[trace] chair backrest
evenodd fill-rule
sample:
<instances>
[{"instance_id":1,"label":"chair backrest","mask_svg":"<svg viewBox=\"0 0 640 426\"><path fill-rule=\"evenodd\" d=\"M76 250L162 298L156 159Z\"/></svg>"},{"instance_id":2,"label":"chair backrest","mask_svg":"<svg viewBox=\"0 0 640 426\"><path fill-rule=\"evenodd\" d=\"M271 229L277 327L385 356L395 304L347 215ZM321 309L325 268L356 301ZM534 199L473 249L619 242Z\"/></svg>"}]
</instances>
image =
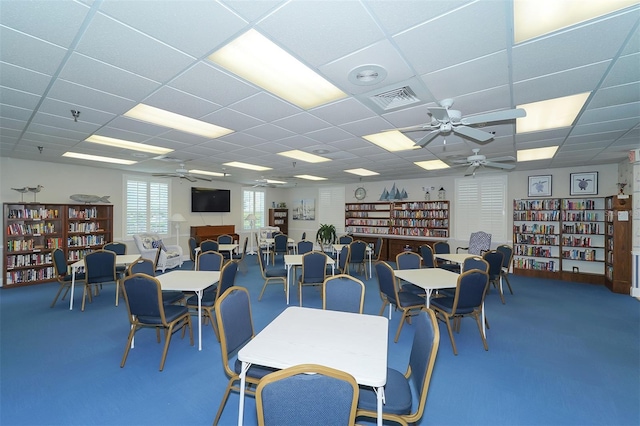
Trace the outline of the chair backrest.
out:
<instances>
[{"instance_id":1,"label":"chair backrest","mask_svg":"<svg viewBox=\"0 0 640 426\"><path fill-rule=\"evenodd\" d=\"M349 235L343 235L339 237L338 242L340 244L350 244L352 241L353 243L353 237Z\"/></svg>"},{"instance_id":2,"label":"chair backrest","mask_svg":"<svg viewBox=\"0 0 640 426\"><path fill-rule=\"evenodd\" d=\"M340 271L345 271L346 266L348 261L349 261L350 251L350 246L348 245L344 245L341 250L340 253L339 259L338 268Z\"/></svg>"},{"instance_id":3,"label":"chair backrest","mask_svg":"<svg viewBox=\"0 0 640 426\"><path fill-rule=\"evenodd\" d=\"M130 264L127 269L127 276L129 276L140 273L141 274L146 274L151 276L155 276L154 262L149 259L141 258L136 261Z\"/></svg>"},{"instance_id":4,"label":"chair backrest","mask_svg":"<svg viewBox=\"0 0 640 426\"><path fill-rule=\"evenodd\" d=\"M359 263L364 262L366 254L367 244L363 241L357 240L350 243L349 254L349 263Z\"/></svg>"},{"instance_id":5,"label":"chair backrest","mask_svg":"<svg viewBox=\"0 0 640 426\"><path fill-rule=\"evenodd\" d=\"M123 285L126 303L130 316L145 317L160 317L163 325L166 325L162 300L161 285L157 279L145 274L135 274L125 278Z\"/></svg>"},{"instance_id":6,"label":"chair backrest","mask_svg":"<svg viewBox=\"0 0 640 426\"><path fill-rule=\"evenodd\" d=\"M496 251L501 252L503 255L503 259L502 268L504 268L508 270L511 264L513 257L513 249L511 246L507 245L501 245L496 248Z\"/></svg>"},{"instance_id":7,"label":"chair backrest","mask_svg":"<svg viewBox=\"0 0 640 426\"><path fill-rule=\"evenodd\" d=\"M417 397L418 402L416 411L408 416L403 416L406 421L410 424L418 422L424 413L429 387L437 355L440 341L440 333L436 317L433 311L425 307L421 311L412 321L414 325L415 331L409 360L410 378L419 394Z\"/></svg>"},{"instance_id":8,"label":"chair backrest","mask_svg":"<svg viewBox=\"0 0 640 426\"><path fill-rule=\"evenodd\" d=\"M384 239L383 241L382 237L378 237L375 242L373 256L373 260L380 260L383 244Z\"/></svg>"},{"instance_id":9,"label":"chair backrest","mask_svg":"<svg viewBox=\"0 0 640 426\"><path fill-rule=\"evenodd\" d=\"M465 272L474 269L482 271L488 273L489 271L489 264L482 258L477 256L473 256L465 259L462 266L462 272Z\"/></svg>"},{"instance_id":10,"label":"chair backrest","mask_svg":"<svg viewBox=\"0 0 640 426\"><path fill-rule=\"evenodd\" d=\"M274 247L273 251L277 253L286 253L288 250L288 236L282 233L277 235L274 238Z\"/></svg>"},{"instance_id":11,"label":"chair backrest","mask_svg":"<svg viewBox=\"0 0 640 426\"><path fill-rule=\"evenodd\" d=\"M238 262L234 260L228 262L222 267L218 284L218 288L217 293L219 295L225 292L229 288L234 286L237 273L238 266Z\"/></svg>"},{"instance_id":12,"label":"chair backrest","mask_svg":"<svg viewBox=\"0 0 640 426\"><path fill-rule=\"evenodd\" d=\"M116 270L115 266L116 262L116 255L114 252L106 250L97 250L90 253L85 256L86 275L87 283L103 283L117 280Z\"/></svg>"},{"instance_id":13,"label":"chair backrest","mask_svg":"<svg viewBox=\"0 0 640 426\"><path fill-rule=\"evenodd\" d=\"M403 252L399 253L396 257L396 263L397 269L401 270L410 269L421 269L422 259L420 255L414 252L408 252Z\"/></svg>"},{"instance_id":14,"label":"chair backrest","mask_svg":"<svg viewBox=\"0 0 640 426\"><path fill-rule=\"evenodd\" d=\"M127 247L126 244L119 242L109 242L111 243L107 243L103 246L103 250L107 250L116 253L116 255L126 255L127 251Z\"/></svg>"},{"instance_id":15,"label":"chair backrest","mask_svg":"<svg viewBox=\"0 0 640 426\"><path fill-rule=\"evenodd\" d=\"M247 248L249 239L249 237L245 237L243 244L243 247L241 255L241 259L245 259L244 258L247 252Z\"/></svg>"},{"instance_id":16,"label":"chair backrest","mask_svg":"<svg viewBox=\"0 0 640 426\"><path fill-rule=\"evenodd\" d=\"M219 247L218 242L213 240L206 240L201 242L200 246L201 250L201 252L211 251L215 251L217 252Z\"/></svg>"},{"instance_id":17,"label":"chair backrest","mask_svg":"<svg viewBox=\"0 0 640 426\"><path fill-rule=\"evenodd\" d=\"M430 245L426 244L422 244L419 249L422 259L422 266L425 268L432 268L436 267L433 251Z\"/></svg>"},{"instance_id":18,"label":"chair backrest","mask_svg":"<svg viewBox=\"0 0 640 426\"><path fill-rule=\"evenodd\" d=\"M449 243L442 241L438 241L434 243L433 247L436 254L449 254L450 252L450 247Z\"/></svg>"},{"instance_id":19,"label":"chair backrest","mask_svg":"<svg viewBox=\"0 0 640 426\"><path fill-rule=\"evenodd\" d=\"M398 305L398 299L395 274L391 266L382 260L375 263L375 268L379 286L380 293L384 296L389 303L396 306Z\"/></svg>"},{"instance_id":20,"label":"chair backrest","mask_svg":"<svg viewBox=\"0 0 640 426\"><path fill-rule=\"evenodd\" d=\"M453 303L452 308L452 315L459 311L467 312L472 309L479 308L482 304L488 286L489 278L488 273L473 269L465 272L459 276Z\"/></svg>"},{"instance_id":21,"label":"chair backrest","mask_svg":"<svg viewBox=\"0 0 640 426\"><path fill-rule=\"evenodd\" d=\"M53 252L53 261L57 276L62 277L68 274L68 267L64 252L61 248L56 248Z\"/></svg>"},{"instance_id":22,"label":"chair backrest","mask_svg":"<svg viewBox=\"0 0 640 426\"><path fill-rule=\"evenodd\" d=\"M261 379L256 390L256 403L259 426L304 424L305 425L354 425L359 394L358 384L352 376L345 372L321 365L303 364L281 370L267 375Z\"/></svg>"},{"instance_id":23,"label":"chair backrest","mask_svg":"<svg viewBox=\"0 0 640 426\"><path fill-rule=\"evenodd\" d=\"M501 272L503 261L503 253L499 252L496 250L492 250L484 253L483 258L489 265L489 269L488 273L491 280L497 279Z\"/></svg>"},{"instance_id":24,"label":"chair backrest","mask_svg":"<svg viewBox=\"0 0 640 426\"><path fill-rule=\"evenodd\" d=\"M338 274L340 275L331 276L326 279L323 284L323 309L357 313L363 313L365 289L364 283L358 279L346 274Z\"/></svg>"},{"instance_id":25,"label":"chair backrest","mask_svg":"<svg viewBox=\"0 0 640 426\"><path fill-rule=\"evenodd\" d=\"M326 275L326 271L327 255L322 252L315 251L304 254L302 258L302 283L323 283Z\"/></svg>"},{"instance_id":26,"label":"chair backrest","mask_svg":"<svg viewBox=\"0 0 640 426\"><path fill-rule=\"evenodd\" d=\"M485 252L490 250L491 240L492 235L487 233L483 231L478 231L470 234L468 253L477 255L481 255Z\"/></svg>"},{"instance_id":27,"label":"chair backrest","mask_svg":"<svg viewBox=\"0 0 640 426\"><path fill-rule=\"evenodd\" d=\"M300 255L313 251L313 242L304 240L297 242L297 253Z\"/></svg>"},{"instance_id":28,"label":"chair backrest","mask_svg":"<svg viewBox=\"0 0 640 426\"><path fill-rule=\"evenodd\" d=\"M196 265L196 270L205 271L220 271L224 262L224 256L220 253L216 251L205 251L198 254Z\"/></svg>"},{"instance_id":29,"label":"chair backrest","mask_svg":"<svg viewBox=\"0 0 640 426\"><path fill-rule=\"evenodd\" d=\"M243 287L233 286L217 296L215 303L215 312L217 327L219 331L221 352L223 365L228 376L234 376L233 366L229 366L229 359L233 357L241 347L254 337L254 332L249 293L247 289Z\"/></svg>"},{"instance_id":30,"label":"chair backrest","mask_svg":"<svg viewBox=\"0 0 640 426\"><path fill-rule=\"evenodd\" d=\"M231 235L225 234L217 237L217 240L218 244L232 244L233 242L233 238Z\"/></svg>"},{"instance_id":31,"label":"chair backrest","mask_svg":"<svg viewBox=\"0 0 640 426\"><path fill-rule=\"evenodd\" d=\"M195 251L197 247L197 243L195 237L189 237L188 241L190 260L195 262L196 258L196 253Z\"/></svg>"}]
</instances>

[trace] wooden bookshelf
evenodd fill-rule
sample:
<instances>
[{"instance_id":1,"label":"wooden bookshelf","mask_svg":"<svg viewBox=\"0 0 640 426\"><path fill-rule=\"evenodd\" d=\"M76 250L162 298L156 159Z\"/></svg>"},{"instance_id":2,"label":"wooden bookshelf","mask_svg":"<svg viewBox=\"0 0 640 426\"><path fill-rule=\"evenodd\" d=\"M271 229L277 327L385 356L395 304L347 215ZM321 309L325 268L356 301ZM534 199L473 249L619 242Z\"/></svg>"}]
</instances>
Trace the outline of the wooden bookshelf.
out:
<instances>
[{"instance_id":1,"label":"wooden bookshelf","mask_svg":"<svg viewBox=\"0 0 640 426\"><path fill-rule=\"evenodd\" d=\"M269 226L278 227L283 234L288 235L288 209L284 208L269 208Z\"/></svg>"},{"instance_id":2,"label":"wooden bookshelf","mask_svg":"<svg viewBox=\"0 0 640 426\"><path fill-rule=\"evenodd\" d=\"M632 247L632 211L631 213L632 200L631 196L614 196L605 198L605 285L613 292L624 294L630 294L631 284L631 272L632 259L631 255Z\"/></svg>"}]
</instances>

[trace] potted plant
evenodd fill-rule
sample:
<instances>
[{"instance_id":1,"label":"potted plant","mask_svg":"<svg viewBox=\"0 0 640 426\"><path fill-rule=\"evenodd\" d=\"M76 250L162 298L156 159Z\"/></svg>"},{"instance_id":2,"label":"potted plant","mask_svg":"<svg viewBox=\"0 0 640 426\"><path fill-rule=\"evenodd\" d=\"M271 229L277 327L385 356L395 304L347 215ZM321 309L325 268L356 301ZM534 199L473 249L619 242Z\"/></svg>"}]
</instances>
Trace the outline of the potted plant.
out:
<instances>
[{"instance_id":1,"label":"potted plant","mask_svg":"<svg viewBox=\"0 0 640 426\"><path fill-rule=\"evenodd\" d=\"M335 226L331 224L321 224L319 230L317 231L316 238L317 241L324 245L334 244L337 238Z\"/></svg>"}]
</instances>

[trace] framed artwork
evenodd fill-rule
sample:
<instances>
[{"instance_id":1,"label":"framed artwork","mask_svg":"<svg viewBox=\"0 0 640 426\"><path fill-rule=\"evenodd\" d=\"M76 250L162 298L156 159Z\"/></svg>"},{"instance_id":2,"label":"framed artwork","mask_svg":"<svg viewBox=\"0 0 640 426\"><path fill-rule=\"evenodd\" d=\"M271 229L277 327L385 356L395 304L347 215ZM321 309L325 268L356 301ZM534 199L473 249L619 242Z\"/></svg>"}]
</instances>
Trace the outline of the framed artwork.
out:
<instances>
[{"instance_id":1,"label":"framed artwork","mask_svg":"<svg viewBox=\"0 0 640 426\"><path fill-rule=\"evenodd\" d=\"M552 194L552 175L540 175L538 176L528 176L528 197L550 197Z\"/></svg>"},{"instance_id":2,"label":"framed artwork","mask_svg":"<svg viewBox=\"0 0 640 426\"><path fill-rule=\"evenodd\" d=\"M598 172L583 172L581 173L570 173L570 195L574 196L587 195L598 195Z\"/></svg>"},{"instance_id":3,"label":"framed artwork","mask_svg":"<svg viewBox=\"0 0 640 426\"><path fill-rule=\"evenodd\" d=\"M292 220L315 220L315 199L304 199L300 200L295 200L292 211Z\"/></svg>"}]
</instances>

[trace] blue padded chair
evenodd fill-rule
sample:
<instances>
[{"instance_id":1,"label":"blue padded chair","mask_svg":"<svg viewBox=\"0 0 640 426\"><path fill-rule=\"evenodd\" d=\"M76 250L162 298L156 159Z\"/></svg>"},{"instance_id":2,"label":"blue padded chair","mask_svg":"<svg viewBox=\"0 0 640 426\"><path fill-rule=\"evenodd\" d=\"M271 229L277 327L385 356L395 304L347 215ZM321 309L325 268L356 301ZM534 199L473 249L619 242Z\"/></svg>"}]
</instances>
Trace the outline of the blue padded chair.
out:
<instances>
[{"instance_id":1,"label":"blue padded chair","mask_svg":"<svg viewBox=\"0 0 640 426\"><path fill-rule=\"evenodd\" d=\"M402 316L396 333L394 342L397 342L404 322L407 320L419 310L425 307L425 298L409 292L398 292L396 284L396 278L393 270L390 265L383 261L378 261L375 266L380 292L383 302L379 315L382 315L386 306L389 305L389 316L391 316L391 305L402 311Z\"/></svg>"},{"instance_id":2,"label":"blue padded chair","mask_svg":"<svg viewBox=\"0 0 640 426\"><path fill-rule=\"evenodd\" d=\"M470 270L475 269L488 273L489 271L489 265L482 257L476 256L471 256L473 257L466 258L463 263L462 268L461 267L462 272L466 272Z\"/></svg>"},{"instance_id":3,"label":"blue padded chair","mask_svg":"<svg viewBox=\"0 0 640 426\"><path fill-rule=\"evenodd\" d=\"M157 328L162 327L165 331L165 343L161 359L159 371L163 370L172 334L183 327L188 327L191 347L194 345L193 334L189 312L186 306L176 305L165 305L162 301L161 283L155 278L145 274L135 274L124 279L123 283L124 295L127 307L129 320L131 325L125 350L120 367L124 367L135 333L140 329L147 327Z\"/></svg>"},{"instance_id":4,"label":"blue padded chair","mask_svg":"<svg viewBox=\"0 0 640 426\"><path fill-rule=\"evenodd\" d=\"M204 290L201 302L201 306L203 310L204 318L211 320L212 327L218 341L220 341L219 332L216 326L213 312L216 300L226 290L234 285L237 273L238 265L237 261L229 261L224 265L220 271L220 277L218 283L215 289L211 286ZM187 307L197 312L198 306L198 295L193 295L187 299Z\"/></svg>"},{"instance_id":5,"label":"blue padded chair","mask_svg":"<svg viewBox=\"0 0 640 426\"><path fill-rule=\"evenodd\" d=\"M338 257L338 264L336 265L336 269L342 274L346 274L348 273L347 268L349 258L350 246L348 245L344 245L346 246L343 246Z\"/></svg>"},{"instance_id":6,"label":"blue padded chair","mask_svg":"<svg viewBox=\"0 0 640 426\"><path fill-rule=\"evenodd\" d=\"M264 254L262 248L258 246L258 260L260 267L262 276L264 280L264 284L258 299L260 301L268 284L270 284L273 282L280 283L283 285L283 289L286 293L287 279L287 271L284 267L272 265L270 266L265 265Z\"/></svg>"},{"instance_id":7,"label":"blue padded chair","mask_svg":"<svg viewBox=\"0 0 640 426\"><path fill-rule=\"evenodd\" d=\"M421 269L422 262L422 258L419 254L409 251L404 252L400 252L396 257L396 266L398 270L415 269ZM426 293L424 289L416 285L410 283L406 283L401 286L399 282L403 280L398 280L399 289L402 291L407 291L420 296L424 297Z\"/></svg>"},{"instance_id":8,"label":"blue padded chair","mask_svg":"<svg viewBox=\"0 0 640 426\"><path fill-rule=\"evenodd\" d=\"M494 285L498 289L501 300L504 305L505 301L500 281L502 274L502 267L504 255L500 252L496 250L491 250L483 254L483 258L489 265L489 283Z\"/></svg>"},{"instance_id":9,"label":"blue padded chair","mask_svg":"<svg viewBox=\"0 0 640 426\"><path fill-rule=\"evenodd\" d=\"M234 286L228 289L217 298L214 309L217 326L220 336L221 357L224 370L229 380L213 424L217 425L231 391L239 392L241 363L237 358L237 352L255 336L252 319L249 291L245 288ZM263 377L276 370L252 364L246 373L246 383L245 394L255 395L254 389Z\"/></svg>"},{"instance_id":10,"label":"blue padded chair","mask_svg":"<svg viewBox=\"0 0 640 426\"><path fill-rule=\"evenodd\" d=\"M326 278L323 284L323 309L357 313L363 314L365 289L364 283L358 279L345 274L340 274Z\"/></svg>"},{"instance_id":11,"label":"blue padded chair","mask_svg":"<svg viewBox=\"0 0 640 426\"><path fill-rule=\"evenodd\" d=\"M188 240L188 244L189 250L190 260L194 262L194 266L195 265L196 257L196 253L197 243L195 237L190 237Z\"/></svg>"},{"instance_id":12,"label":"blue padded chair","mask_svg":"<svg viewBox=\"0 0 640 426\"><path fill-rule=\"evenodd\" d=\"M438 241L433 244L435 254L451 254L449 243L442 241ZM460 268L458 264L453 264L448 262L437 260L437 267L443 268L453 272L460 273Z\"/></svg>"},{"instance_id":13,"label":"blue padded chair","mask_svg":"<svg viewBox=\"0 0 640 426\"><path fill-rule=\"evenodd\" d=\"M513 258L513 248L508 245L500 245L495 249L503 254L503 260L501 272L501 275L505 282L506 282L511 294L513 295L513 291L508 278L509 271Z\"/></svg>"},{"instance_id":14,"label":"blue padded chair","mask_svg":"<svg viewBox=\"0 0 640 426\"><path fill-rule=\"evenodd\" d=\"M381 256L383 244L384 239L383 241L382 237L378 237L374 245L374 251L372 257L372 261L377 261L381 260Z\"/></svg>"},{"instance_id":15,"label":"blue padded chair","mask_svg":"<svg viewBox=\"0 0 640 426\"><path fill-rule=\"evenodd\" d=\"M203 252L201 251L198 255L195 266L195 270L208 271L220 271L224 262L224 256L220 252L216 251L207 251Z\"/></svg>"},{"instance_id":16,"label":"blue padded chair","mask_svg":"<svg viewBox=\"0 0 640 426\"><path fill-rule=\"evenodd\" d=\"M245 262L245 256L247 252L247 248L249 239L249 237L245 237L243 244L242 251L241 253L237 254L233 254L231 258L232 260L236 260L238 263L238 270L244 273L248 272L248 268Z\"/></svg>"},{"instance_id":17,"label":"blue padded chair","mask_svg":"<svg viewBox=\"0 0 640 426\"><path fill-rule=\"evenodd\" d=\"M345 425L354 425L355 421L359 390L357 383L353 377L345 372L321 365L303 364L281 370L265 376L260 382L256 390L256 402L258 421L258 426L271 426L303 424L308 426Z\"/></svg>"},{"instance_id":18,"label":"blue padded chair","mask_svg":"<svg viewBox=\"0 0 640 426\"><path fill-rule=\"evenodd\" d=\"M274 237L274 244L273 249L271 252L272 264L275 264L276 256L279 255L284 255L288 253L288 236L284 234L279 234Z\"/></svg>"},{"instance_id":19,"label":"blue padded chair","mask_svg":"<svg viewBox=\"0 0 640 426\"><path fill-rule=\"evenodd\" d=\"M433 250L431 246L427 244L424 244L419 247L420 254L422 258L422 268L432 268L436 267L436 262L434 256Z\"/></svg>"},{"instance_id":20,"label":"blue padded chair","mask_svg":"<svg viewBox=\"0 0 640 426\"><path fill-rule=\"evenodd\" d=\"M113 251L116 255L127 255L127 248L126 244L119 242L111 242L103 245L103 250ZM127 269L127 266L121 265L116 265L116 272L119 280L123 279Z\"/></svg>"},{"instance_id":21,"label":"blue padded chair","mask_svg":"<svg viewBox=\"0 0 640 426\"><path fill-rule=\"evenodd\" d=\"M200 246L201 250L201 252L211 251L215 251L217 252L219 247L218 242L213 240L206 240L201 242Z\"/></svg>"},{"instance_id":22,"label":"blue padded chair","mask_svg":"<svg viewBox=\"0 0 640 426\"><path fill-rule=\"evenodd\" d=\"M72 280L72 275L68 273L68 265L63 250L57 247L53 252L53 262L58 282L60 286L50 306L53 308L64 288L65 292L61 300L64 300L71 286ZM84 273L76 273L75 281L76 283L85 285L86 277ZM92 301L92 295L90 290L89 293L89 300Z\"/></svg>"},{"instance_id":23,"label":"blue padded chair","mask_svg":"<svg viewBox=\"0 0 640 426\"><path fill-rule=\"evenodd\" d=\"M366 266L367 256L367 244L363 241L357 240L350 243L349 254L348 259L346 267L346 273L351 274L351 266L356 266L364 271L365 279L367 278L367 270Z\"/></svg>"},{"instance_id":24,"label":"blue padded chair","mask_svg":"<svg viewBox=\"0 0 640 426\"><path fill-rule=\"evenodd\" d=\"M341 244L351 244L353 241L353 237L349 235L343 235L338 238L338 243Z\"/></svg>"},{"instance_id":25,"label":"blue padded chair","mask_svg":"<svg viewBox=\"0 0 640 426\"><path fill-rule=\"evenodd\" d=\"M154 263L149 259L141 258L130 264L127 269L126 276L131 276L135 274L144 274L154 277L155 273ZM185 296L183 292L176 290L162 290L162 299L164 304L184 304Z\"/></svg>"},{"instance_id":26,"label":"blue padded chair","mask_svg":"<svg viewBox=\"0 0 640 426\"><path fill-rule=\"evenodd\" d=\"M106 250L97 250L86 255L84 259L85 261L86 284L84 287L82 305L81 310L84 312L86 296L91 290L91 286L96 286L112 282L116 283L116 307L118 302L120 287L120 282L117 275L116 268L116 253Z\"/></svg>"},{"instance_id":27,"label":"blue padded chair","mask_svg":"<svg viewBox=\"0 0 640 426\"><path fill-rule=\"evenodd\" d=\"M299 305L302 306L302 289L303 285L322 285L326 276L327 254L320 252L314 251L309 253L304 254L302 258L302 272L298 280Z\"/></svg>"},{"instance_id":28,"label":"blue padded chair","mask_svg":"<svg viewBox=\"0 0 640 426\"><path fill-rule=\"evenodd\" d=\"M387 381L385 387L385 402L382 415L384 420L388 420L401 424L417 424L423 415L426 403L429 387L440 342L440 334L436 318L433 311L424 307L414 319L414 335L408 365L405 373L391 368L387 368ZM361 387L360 392L356 417L377 418L377 395L371 387ZM414 410L413 399L418 400ZM413 391L419 393L414 396Z\"/></svg>"},{"instance_id":29,"label":"blue padded chair","mask_svg":"<svg viewBox=\"0 0 640 426\"><path fill-rule=\"evenodd\" d=\"M313 251L314 246L313 242L309 241L303 240L297 243L297 254L300 255Z\"/></svg>"},{"instance_id":30,"label":"blue padded chair","mask_svg":"<svg viewBox=\"0 0 640 426\"><path fill-rule=\"evenodd\" d=\"M231 235L225 234L217 237L217 240L218 244L233 244L233 238Z\"/></svg>"},{"instance_id":31,"label":"blue padded chair","mask_svg":"<svg viewBox=\"0 0 640 426\"><path fill-rule=\"evenodd\" d=\"M446 323L454 354L457 355L457 350L453 334L450 319L454 320L457 333L460 329L460 321L462 317L471 316L475 318L483 343L485 350L488 350L487 342L482 327L480 319L484 299L488 285L489 277L487 273L474 269L463 273L459 277L454 297L446 297L434 298L431 302L431 307L442 321Z\"/></svg>"}]
</instances>

